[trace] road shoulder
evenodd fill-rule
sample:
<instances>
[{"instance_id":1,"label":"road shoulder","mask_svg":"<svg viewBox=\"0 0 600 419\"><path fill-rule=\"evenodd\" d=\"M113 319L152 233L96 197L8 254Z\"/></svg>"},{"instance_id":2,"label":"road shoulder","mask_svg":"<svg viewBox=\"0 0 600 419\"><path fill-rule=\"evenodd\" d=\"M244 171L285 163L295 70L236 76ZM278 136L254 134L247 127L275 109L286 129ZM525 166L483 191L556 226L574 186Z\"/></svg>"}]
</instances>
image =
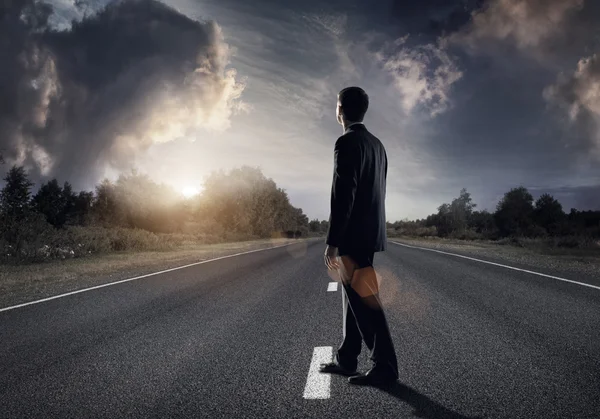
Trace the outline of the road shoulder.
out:
<instances>
[{"instance_id":1,"label":"road shoulder","mask_svg":"<svg viewBox=\"0 0 600 419\"><path fill-rule=\"evenodd\" d=\"M6 307L59 294L121 280L203 261L250 251L271 248L296 243L304 240L288 239L268 239L264 240L206 245L192 245L180 250L157 252L124 252L44 263L14 266L10 265L2 265L0 272L0 308Z\"/></svg>"},{"instance_id":2,"label":"road shoulder","mask_svg":"<svg viewBox=\"0 0 600 419\"><path fill-rule=\"evenodd\" d=\"M593 285L600 286L600 257L593 256L569 255L545 255L526 248L519 248L511 246L488 243L432 240L428 240L399 237L388 239L391 241L413 246L437 250L484 260L490 262L512 266L520 269L524 269L586 283Z\"/></svg>"}]
</instances>

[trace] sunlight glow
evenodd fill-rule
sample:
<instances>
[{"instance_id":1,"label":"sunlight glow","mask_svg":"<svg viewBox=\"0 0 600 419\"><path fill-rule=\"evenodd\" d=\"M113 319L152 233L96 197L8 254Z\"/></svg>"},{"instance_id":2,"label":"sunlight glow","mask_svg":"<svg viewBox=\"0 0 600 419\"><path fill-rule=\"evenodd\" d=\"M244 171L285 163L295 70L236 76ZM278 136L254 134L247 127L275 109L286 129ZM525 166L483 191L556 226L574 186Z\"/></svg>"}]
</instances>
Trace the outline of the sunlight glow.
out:
<instances>
[{"instance_id":1,"label":"sunlight glow","mask_svg":"<svg viewBox=\"0 0 600 419\"><path fill-rule=\"evenodd\" d=\"M189 198L199 194L200 193L200 189L196 187L190 186L185 186L181 191L184 197Z\"/></svg>"}]
</instances>

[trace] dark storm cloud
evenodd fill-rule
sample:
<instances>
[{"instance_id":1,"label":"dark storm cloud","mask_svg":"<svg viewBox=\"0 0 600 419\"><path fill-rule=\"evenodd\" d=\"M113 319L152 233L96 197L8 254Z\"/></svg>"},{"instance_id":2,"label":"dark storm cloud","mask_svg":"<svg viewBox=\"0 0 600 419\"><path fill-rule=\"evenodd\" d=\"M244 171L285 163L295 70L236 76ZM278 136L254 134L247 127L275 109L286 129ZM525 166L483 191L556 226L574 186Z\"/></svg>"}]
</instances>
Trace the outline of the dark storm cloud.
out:
<instances>
[{"instance_id":1,"label":"dark storm cloud","mask_svg":"<svg viewBox=\"0 0 600 419\"><path fill-rule=\"evenodd\" d=\"M513 47L531 57L548 64L555 65L570 57L572 52L598 44L598 32L597 19L600 4L594 1L576 0L487 0L482 6L473 10L469 22L458 30L448 36L450 42L467 48L472 52L481 54L506 56L512 52L505 47Z\"/></svg>"},{"instance_id":2,"label":"dark storm cloud","mask_svg":"<svg viewBox=\"0 0 600 419\"><path fill-rule=\"evenodd\" d=\"M598 185L587 186L565 187L542 189L536 189L532 190L534 197L539 197L541 194L546 193L550 194L556 198L561 204L563 206L563 210L568 213L573 208L581 211L594 210L600 210L600 184Z\"/></svg>"},{"instance_id":3,"label":"dark storm cloud","mask_svg":"<svg viewBox=\"0 0 600 419\"><path fill-rule=\"evenodd\" d=\"M391 16L402 24L405 30L409 33L437 36L453 32L467 24L470 20L473 12L480 9L484 4L486 0L423 0L417 1L395 0L391 8Z\"/></svg>"},{"instance_id":4,"label":"dark storm cloud","mask_svg":"<svg viewBox=\"0 0 600 419\"><path fill-rule=\"evenodd\" d=\"M226 68L229 53L216 23L194 21L163 4L152 0L130 0L111 3L97 13L73 24L70 30L60 31L47 29L46 23L52 9L42 3L14 3L2 12L0 55L1 66L0 83L0 147L9 163L25 164L35 176L56 176L80 185L97 180L107 166L117 169L127 168L137 156L151 145L188 135L200 128L220 130L228 127L230 113L240 104L238 100L244 86L235 80L235 72Z\"/></svg>"},{"instance_id":5,"label":"dark storm cloud","mask_svg":"<svg viewBox=\"0 0 600 419\"><path fill-rule=\"evenodd\" d=\"M471 23L464 32L469 41L496 39L509 39L517 43L520 47L537 46L548 39L554 37L564 29L570 14L582 8L585 0L490 0L481 9L473 11Z\"/></svg>"}]
</instances>

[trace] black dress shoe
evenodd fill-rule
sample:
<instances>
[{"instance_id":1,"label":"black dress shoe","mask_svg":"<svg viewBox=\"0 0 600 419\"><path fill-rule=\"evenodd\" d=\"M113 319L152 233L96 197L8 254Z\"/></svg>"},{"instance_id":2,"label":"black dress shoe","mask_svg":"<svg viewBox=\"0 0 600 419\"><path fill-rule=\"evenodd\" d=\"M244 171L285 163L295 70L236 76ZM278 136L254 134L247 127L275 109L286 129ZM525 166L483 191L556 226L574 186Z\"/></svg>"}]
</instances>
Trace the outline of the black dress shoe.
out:
<instances>
[{"instance_id":1,"label":"black dress shoe","mask_svg":"<svg viewBox=\"0 0 600 419\"><path fill-rule=\"evenodd\" d=\"M335 362L331 362L329 363L325 363L321 364L319 371L323 373L328 373L348 376L352 376L358 374L356 370L351 370L343 367Z\"/></svg>"},{"instance_id":2,"label":"black dress shoe","mask_svg":"<svg viewBox=\"0 0 600 419\"><path fill-rule=\"evenodd\" d=\"M397 379L394 375L378 372L370 371L363 375L359 375L351 377L350 376L348 380L350 384L368 386L384 386L384 387L393 385L397 383Z\"/></svg>"}]
</instances>

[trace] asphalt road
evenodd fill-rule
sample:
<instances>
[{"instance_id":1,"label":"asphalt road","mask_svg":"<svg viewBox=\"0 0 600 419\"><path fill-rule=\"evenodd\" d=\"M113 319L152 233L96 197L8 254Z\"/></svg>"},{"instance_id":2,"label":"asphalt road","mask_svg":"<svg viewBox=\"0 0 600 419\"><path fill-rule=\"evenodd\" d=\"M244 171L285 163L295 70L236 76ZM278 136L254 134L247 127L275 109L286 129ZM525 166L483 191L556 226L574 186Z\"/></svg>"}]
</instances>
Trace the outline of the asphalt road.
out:
<instances>
[{"instance_id":1,"label":"asphalt road","mask_svg":"<svg viewBox=\"0 0 600 419\"><path fill-rule=\"evenodd\" d=\"M341 291L327 291L330 280L322 262L323 243L313 242L233 257L0 312L0 417L79 418L107 417L274 418L409 418L596 418L600 417L600 290L469 260L390 244L388 252L377 254L375 264L382 279L381 293L398 354L401 377L397 386L390 390L349 386L345 378L332 376L322 398L308 399L304 397L315 347L337 347L341 337ZM363 371L369 367L366 348L359 363Z\"/></svg>"}]
</instances>

